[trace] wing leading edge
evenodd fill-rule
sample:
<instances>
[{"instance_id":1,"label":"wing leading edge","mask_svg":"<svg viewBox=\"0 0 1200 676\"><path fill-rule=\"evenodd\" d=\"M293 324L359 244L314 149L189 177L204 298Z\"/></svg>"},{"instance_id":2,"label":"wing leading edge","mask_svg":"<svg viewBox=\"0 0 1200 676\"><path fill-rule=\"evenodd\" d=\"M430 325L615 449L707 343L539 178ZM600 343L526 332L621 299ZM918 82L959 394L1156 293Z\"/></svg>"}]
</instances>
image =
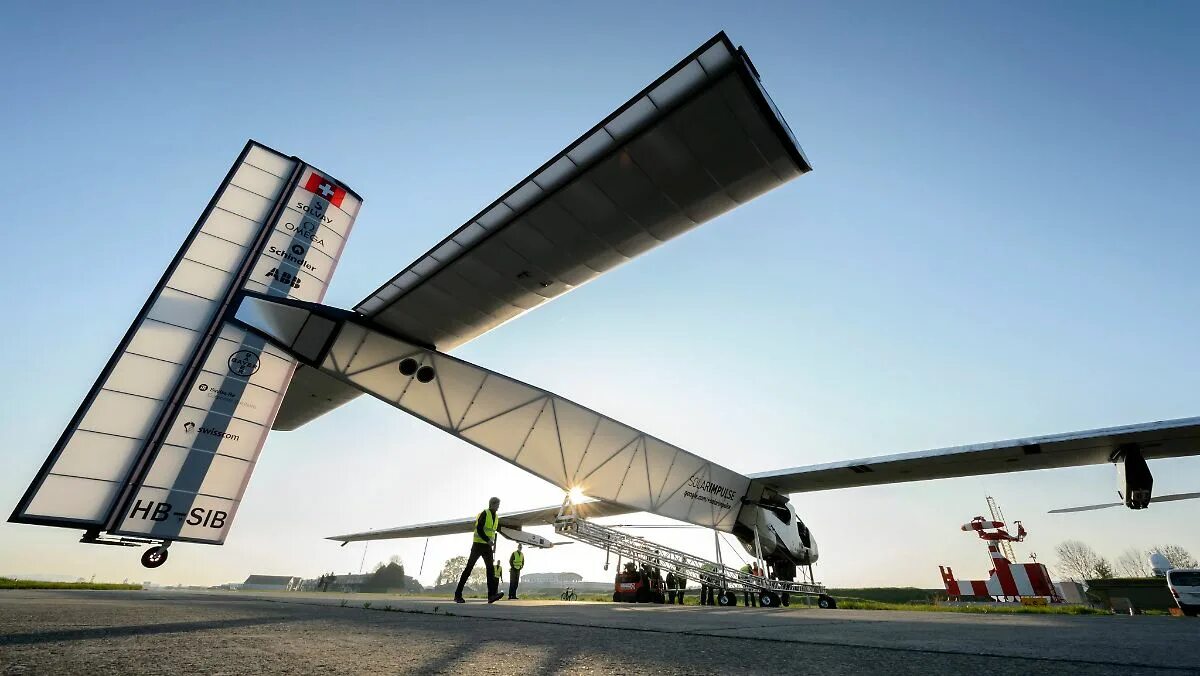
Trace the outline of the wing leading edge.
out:
<instances>
[{"instance_id":1,"label":"wing leading edge","mask_svg":"<svg viewBox=\"0 0 1200 676\"><path fill-rule=\"evenodd\" d=\"M1200 417L1194 417L1077 432L850 460L753 474L748 476L788 493L797 493L935 479L1107 463L1111 461L1118 450L1135 443L1146 459L1200 455Z\"/></svg>"}]
</instances>

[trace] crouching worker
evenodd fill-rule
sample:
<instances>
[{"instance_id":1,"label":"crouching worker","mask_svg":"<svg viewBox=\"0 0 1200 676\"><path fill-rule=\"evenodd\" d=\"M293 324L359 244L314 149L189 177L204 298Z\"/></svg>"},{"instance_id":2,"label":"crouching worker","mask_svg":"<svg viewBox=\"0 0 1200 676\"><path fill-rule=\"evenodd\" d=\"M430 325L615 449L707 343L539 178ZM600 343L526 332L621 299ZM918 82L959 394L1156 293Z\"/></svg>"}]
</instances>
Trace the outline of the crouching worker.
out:
<instances>
[{"instance_id":1,"label":"crouching worker","mask_svg":"<svg viewBox=\"0 0 1200 676\"><path fill-rule=\"evenodd\" d=\"M504 596L498 592L498 580L493 566L494 548L498 523L497 511L500 504L499 498L491 497L488 508L480 513L476 520L471 550L457 587L454 598L455 603L465 603L462 593L477 561L482 558L486 567L488 594L488 603L493 603Z\"/></svg>"}]
</instances>

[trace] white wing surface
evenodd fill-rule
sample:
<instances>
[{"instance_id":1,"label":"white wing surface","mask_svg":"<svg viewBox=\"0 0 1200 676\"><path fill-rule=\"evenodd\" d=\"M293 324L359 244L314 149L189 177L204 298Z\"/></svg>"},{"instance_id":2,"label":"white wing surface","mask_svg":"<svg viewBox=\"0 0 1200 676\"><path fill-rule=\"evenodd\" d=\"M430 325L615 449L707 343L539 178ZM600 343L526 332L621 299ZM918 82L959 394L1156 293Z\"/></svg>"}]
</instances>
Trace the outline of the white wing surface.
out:
<instances>
[{"instance_id":1,"label":"white wing surface","mask_svg":"<svg viewBox=\"0 0 1200 676\"><path fill-rule=\"evenodd\" d=\"M1146 459L1200 455L1200 418L1186 418L1077 432L850 460L748 475L787 494L903 482L1107 463L1112 461L1120 449L1135 445Z\"/></svg>"}]
</instances>

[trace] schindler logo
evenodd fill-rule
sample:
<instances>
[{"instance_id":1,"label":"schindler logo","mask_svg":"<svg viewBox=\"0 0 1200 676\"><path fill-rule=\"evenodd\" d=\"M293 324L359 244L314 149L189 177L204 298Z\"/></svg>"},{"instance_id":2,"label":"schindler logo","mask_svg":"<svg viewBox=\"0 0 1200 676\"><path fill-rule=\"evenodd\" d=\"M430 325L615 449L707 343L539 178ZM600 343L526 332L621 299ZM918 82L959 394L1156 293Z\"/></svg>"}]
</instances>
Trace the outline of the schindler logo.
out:
<instances>
[{"instance_id":1,"label":"schindler logo","mask_svg":"<svg viewBox=\"0 0 1200 676\"><path fill-rule=\"evenodd\" d=\"M238 350L231 355L228 360L228 365L230 372L240 376L247 377L252 375L258 371L261 365L258 355L249 350Z\"/></svg>"},{"instance_id":2,"label":"schindler logo","mask_svg":"<svg viewBox=\"0 0 1200 676\"><path fill-rule=\"evenodd\" d=\"M300 245L291 245L290 251L271 246L269 248L269 253L279 256L281 260L292 263L309 272L316 272L316 267L309 263L304 256L306 248Z\"/></svg>"}]
</instances>

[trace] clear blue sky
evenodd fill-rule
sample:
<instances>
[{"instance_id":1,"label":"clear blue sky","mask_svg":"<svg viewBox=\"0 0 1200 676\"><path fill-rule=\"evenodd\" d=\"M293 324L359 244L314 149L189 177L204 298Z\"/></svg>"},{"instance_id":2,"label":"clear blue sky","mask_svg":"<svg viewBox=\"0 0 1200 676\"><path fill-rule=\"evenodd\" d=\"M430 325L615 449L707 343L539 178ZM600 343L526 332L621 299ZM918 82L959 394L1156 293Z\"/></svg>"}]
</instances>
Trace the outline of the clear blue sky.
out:
<instances>
[{"instance_id":1,"label":"clear blue sky","mask_svg":"<svg viewBox=\"0 0 1200 676\"><path fill-rule=\"evenodd\" d=\"M0 506L10 510L247 137L297 155L347 181L367 200L326 302L350 306L720 29L747 48L816 171L459 350L461 356L568 396L733 468L749 472L845 458L1200 414L1196 186L1200 184L1200 6L1190 3L781 3L748 9L732 3L480 4L471 8L291 2L275 4L8 6L1 78L9 259L0 274L8 303L4 324ZM70 531L0 524L0 572L46 572L203 583L242 579L248 572L307 575L358 569L362 545L339 549L319 538L339 532L470 515L496 492L510 509L557 503L556 489L381 404L362 399L296 433L271 435L226 547L180 546L164 569L145 574L130 551L82 547ZM975 578L987 571L982 545L956 529L981 511L988 491L1032 532L1022 556L1076 536L1112 557L1125 548L1172 540L1200 553L1195 502L1053 518L1047 508L1109 500L1115 488L1112 467L1097 467L805 495L795 501L823 547L819 575L831 584L938 584L938 563ZM580 545L531 556L531 571L573 569L598 580L602 556ZM1200 459L1156 462L1158 493L1200 490ZM423 542L372 545L366 564L399 552L415 571ZM465 537L434 539L423 576L468 545ZM703 553L708 539L685 531L664 536Z\"/></svg>"}]
</instances>

